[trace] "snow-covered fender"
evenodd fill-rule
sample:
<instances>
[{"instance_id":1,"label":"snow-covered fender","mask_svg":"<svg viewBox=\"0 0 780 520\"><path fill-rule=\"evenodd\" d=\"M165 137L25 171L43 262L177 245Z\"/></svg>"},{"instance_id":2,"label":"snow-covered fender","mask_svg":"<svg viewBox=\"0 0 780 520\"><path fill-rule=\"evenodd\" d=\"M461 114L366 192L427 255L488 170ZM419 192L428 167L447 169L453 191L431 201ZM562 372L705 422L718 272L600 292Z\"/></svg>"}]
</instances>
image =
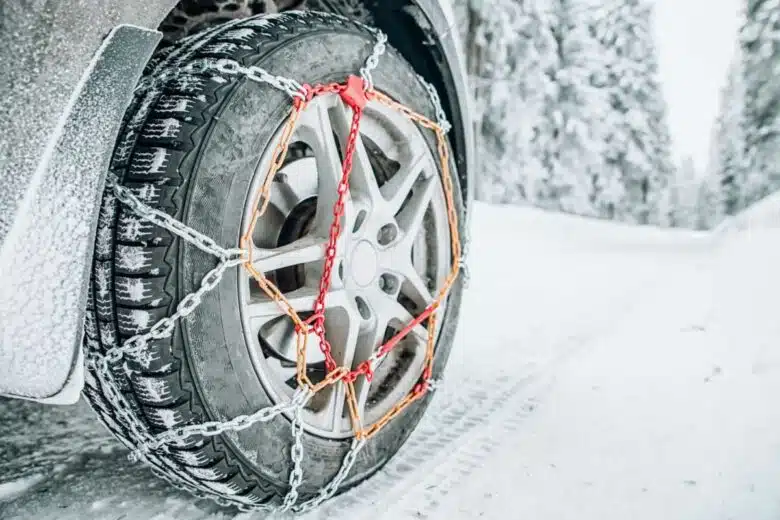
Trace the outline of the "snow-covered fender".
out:
<instances>
[{"instance_id":1,"label":"snow-covered fender","mask_svg":"<svg viewBox=\"0 0 780 520\"><path fill-rule=\"evenodd\" d=\"M56 61L67 56L44 52L51 61L43 64L51 69L84 66L74 88L46 99L46 89L40 89L38 103L50 103L56 106L18 106L0 105L4 120L0 125L4 138L0 150L0 280L0 394L58 404L76 402L83 385L83 356L81 346L86 295L99 202L111 153L122 118L141 72L162 36L160 32L129 25L119 25L112 28L94 53L83 57L85 63ZM32 129L26 121L13 120L16 114L42 118ZM18 105L24 95L6 91ZM71 35L89 41L96 28L90 27L92 35ZM38 56L15 56L16 60L35 60ZM14 154L18 149L34 156ZM63 79L50 77L51 82Z\"/></svg>"}]
</instances>

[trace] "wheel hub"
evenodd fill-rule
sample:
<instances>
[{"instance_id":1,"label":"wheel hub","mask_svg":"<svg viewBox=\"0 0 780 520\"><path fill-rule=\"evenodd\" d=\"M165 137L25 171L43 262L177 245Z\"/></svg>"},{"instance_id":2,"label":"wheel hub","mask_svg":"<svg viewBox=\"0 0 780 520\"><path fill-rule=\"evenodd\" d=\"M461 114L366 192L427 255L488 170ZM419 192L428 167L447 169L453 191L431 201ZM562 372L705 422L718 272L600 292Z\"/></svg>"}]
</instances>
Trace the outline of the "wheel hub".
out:
<instances>
[{"instance_id":1,"label":"wheel hub","mask_svg":"<svg viewBox=\"0 0 780 520\"><path fill-rule=\"evenodd\" d=\"M349 275L356 284L361 287L365 287L374 282L378 275L379 259L376 249L368 240L360 240L352 250L348 267Z\"/></svg>"},{"instance_id":2,"label":"wheel hub","mask_svg":"<svg viewBox=\"0 0 780 520\"><path fill-rule=\"evenodd\" d=\"M325 330L336 363L353 369L369 358L383 342L409 324L431 301L450 269L449 227L445 199L433 150L413 122L377 103L369 102L363 114L336 249L337 253L325 302ZM301 114L291 142L292 153L272 183L269 208L255 228L253 264L272 281L285 281L282 291L302 320L308 318L318 295L345 146L351 121L351 112L336 95L316 97ZM297 386L295 332L292 321L245 276L238 284L242 318L254 368L274 402L288 401ZM371 382L360 376L354 386L364 426L370 426L402 399L420 379L429 332L420 324L395 347L376 369ZM304 427L312 434L335 439L350 437L352 432L343 384L328 387L311 401L304 412ZM314 384L325 377L324 357L314 333L307 338L307 375ZM276 144L272 142L260 160L252 190L262 182ZM245 222L255 209L248 203Z\"/></svg>"}]
</instances>

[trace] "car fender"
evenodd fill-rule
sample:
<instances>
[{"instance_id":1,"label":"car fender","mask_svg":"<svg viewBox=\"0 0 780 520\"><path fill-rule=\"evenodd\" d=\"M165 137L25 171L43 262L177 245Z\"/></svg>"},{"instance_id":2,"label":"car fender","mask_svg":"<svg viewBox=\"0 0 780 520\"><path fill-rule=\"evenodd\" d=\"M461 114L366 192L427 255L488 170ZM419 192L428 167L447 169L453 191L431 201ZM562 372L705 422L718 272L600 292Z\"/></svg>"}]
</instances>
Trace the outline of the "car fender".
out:
<instances>
[{"instance_id":1,"label":"car fender","mask_svg":"<svg viewBox=\"0 0 780 520\"><path fill-rule=\"evenodd\" d=\"M0 395L64 404L76 402L83 384L83 359L81 346L85 305L99 204L112 149L125 110L144 67L162 36L159 32L123 23L112 29L90 61L52 132L0 246ZM5 171L0 179L5 181L12 173Z\"/></svg>"}]
</instances>

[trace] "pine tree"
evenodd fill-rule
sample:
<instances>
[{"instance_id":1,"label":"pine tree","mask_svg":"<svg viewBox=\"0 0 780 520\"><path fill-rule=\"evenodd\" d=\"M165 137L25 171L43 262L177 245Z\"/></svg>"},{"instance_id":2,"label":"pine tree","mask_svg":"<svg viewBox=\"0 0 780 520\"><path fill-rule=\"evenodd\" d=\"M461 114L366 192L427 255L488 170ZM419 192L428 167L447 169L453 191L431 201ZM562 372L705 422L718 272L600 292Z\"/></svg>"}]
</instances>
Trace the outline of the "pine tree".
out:
<instances>
[{"instance_id":1,"label":"pine tree","mask_svg":"<svg viewBox=\"0 0 780 520\"><path fill-rule=\"evenodd\" d=\"M666 217L662 215L663 196L668 197L665 188L675 171L671 158L671 142L666 116L666 107L658 76L657 52L652 32L652 6L645 0L609 0L602 5L594 24L594 32L604 49L606 60L604 87L609 95L610 110L606 113L610 130L606 138L606 166L599 179L599 190L596 196L596 204L603 216L641 223L661 223ZM617 185L622 186L622 190L605 189Z\"/></svg>"},{"instance_id":2,"label":"pine tree","mask_svg":"<svg viewBox=\"0 0 780 520\"><path fill-rule=\"evenodd\" d=\"M541 168L531 153L530 145L540 112L539 105L548 80L544 72L546 64L555 57L551 39L541 23L533 2L512 0L471 0L469 4L467 57L469 73L476 99L475 114L478 121L478 140L481 167L485 171L478 184L478 198L495 202L514 203L526 200L533 202L535 192L528 187L534 185Z\"/></svg>"},{"instance_id":3,"label":"pine tree","mask_svg":"<svg viewBox=\"0 0 780 520\"><path fill-rule=\"evenodd\" d=\"M746 146L745 133L746 127L744 119L745 100L744 81L742 70L742 59L738 54L731 64L725 86L721 91L720 109L715 125L713 163L711 169L718 180L719 212L728 215L733 215L744 207L747 198L744 192L745 174L745 154Z\"/></svg>"},{"instance_id":4,"label":"pine tree","mask_svg":"<svg viewBox=\"0 0 780 520\"><path fill-rule=\"evenodd\" d=\"M538 180L533 187L538 205L571 213L586 215L596 215L593 204L596 179L603 168L605 126L603 116L609 106L605 91L595 84L594 77L602 66L602 49L590 31L592 11L588 3L581 0L551 0L549 8L542 16L543 26L548 29L554 43L555 59L543 64L547 80L544 86L541 112L532 143L532 154L544 170L544 177Z\"/></svg>"},{"instance_id":5,"label":"pine tree","mask_svg":"<svg viewBox=\"0 0 780 520\"><path fill-rule=\"evenodd\" d=\"M711 229L715 226L722 220L723 216L722 210L723 206L720 197L720 185L719 178L714 175L708 175L699 182L696 206L696 213L695 228L701 230L706 230Z\"/></svg>"},{"instance_id":6,"label":"pine tree","mask_svg":"<svg viewBox=\"0 0 780 520\"><path fill-rule=\"evenodd\" d=\"M780 32L780 0L747 0L746 21L740 33L745 93L745 180L741 196L741 205L746 206L780 188L780 107Z\"/></svg>"},{"instance_id":7,"label":"pine tree","mask_svg":"<svg viewBox=\"0 0 780 520\"><path fill-rule=\"evenodd\" d=\"M673 208L674 216L674 227L695 228L698 215L697 208L699 193L700 183L696 165L691 156L684 156L681 161L671 184L676 192L676 204Z\"/></svg>"}]
</instances>

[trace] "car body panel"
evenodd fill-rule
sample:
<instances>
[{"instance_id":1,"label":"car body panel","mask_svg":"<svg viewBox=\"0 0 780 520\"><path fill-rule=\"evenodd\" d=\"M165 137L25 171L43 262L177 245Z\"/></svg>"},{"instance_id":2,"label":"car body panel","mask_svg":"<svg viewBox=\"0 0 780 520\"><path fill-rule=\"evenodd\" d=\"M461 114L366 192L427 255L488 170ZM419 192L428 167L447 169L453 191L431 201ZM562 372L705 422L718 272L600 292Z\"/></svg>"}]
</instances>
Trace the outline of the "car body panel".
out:
<instances>
[{"instance_id":1,"label":"car body panel","mask_svg":"<svg viewBox=\"0 0 780 520\"><path fill-rule=\"evenodd\" d=\"M121 24L113 29L93 57L63 108L60 117L49 132L49 140L39 153L40 162L30 176L27 192L17 208L16 216L3 239L0 258L0 394L65 403L77 400L83 377L83 359L81 349L86 292L92 255L99 202L111 153L121 120L139 75L161 37L159 32ZM4 167L3 182L20 170Z\"/></svg>"},{"instance_id":2,"label":"car body panel","mask_svg":"<svg viewBox=\"0 0 780 520\"><path fill-rule=\"evenodd\" d=\"M155 29L174 6L174 1L75 0L58 2L3 2L0 6L0 60L9 68L0 87L0 206L0 395L64 404L76 401L83 382L83 358L81 348L87 292L99 203L108 165L121 120L142 70L162 35ZM441 93L443 106L454 127L453 140L456 161L469 208L473 190L467 176L473 160L473 133L468 118L468 91L451 10L437 0L363 0L375 14L376 24L389 33L392 42L427 80ZM419 34L423 45L406 45L392 30L401 23Z\"/></svg>"}]
</instances>

